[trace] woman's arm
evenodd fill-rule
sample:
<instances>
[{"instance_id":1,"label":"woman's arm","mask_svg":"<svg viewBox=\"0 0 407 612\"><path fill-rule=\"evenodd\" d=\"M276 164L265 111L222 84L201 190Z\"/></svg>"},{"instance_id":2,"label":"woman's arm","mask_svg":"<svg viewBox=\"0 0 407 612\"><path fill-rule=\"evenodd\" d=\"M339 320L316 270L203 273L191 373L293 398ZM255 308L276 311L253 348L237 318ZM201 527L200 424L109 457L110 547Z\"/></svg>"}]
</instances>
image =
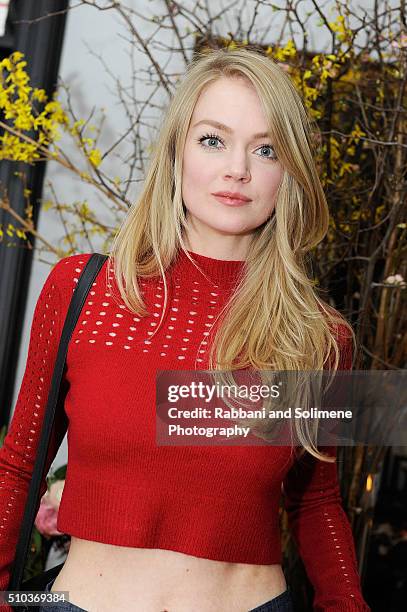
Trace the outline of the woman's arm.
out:
<instances>
[{"instance_id":1,"label":"woman's arm","mask_svg":"<svg viewBox=\"0 0 407 612\"><path fill-rule=\"evenodd\" d=\"M337 464L323 462L306 453L292 466L283 484L287 514L290 528L307 573L315 592L313 605L315 612L366 612L370 610L362 596L352 531L346 514L343 508L337 476ZM320 447L321 451L332 456L336 456L336 447Z\"/></svg>"},{"instance_id":2,"label":"woman's arm","mask_svg":"<svg viewBox=\"0 0 407 612\"><path fill-rule=\"evenodd\" d=\"M358 571L352 531L348 518L343 508L337 473L337 464L320 461L307 452L293 464L284 481L285 506L291 531L311 583L315 592L313 605L315 612L369 612L370 608L363 599ZM339 369L352 369L352 349L351 338L341 340L341 356ZM337 446L322 446L319 450L332 456L336 456Z\"/></svg>"},{"instance_id":3,"label":"woman's arm","mask_svg":"<svg viewBox=\"0 0 407 612\"><path fill-rule=\"evenodd\" d=\"M46 280L36 304L31 329L28 353L25 370L12 420L0 451L0 590L7 590L26 501L37 450L62 327L72 292L68 290L62 291L63 280L72 268L71 258L64 259L57 263ZM57 412L47 456L45 476L40 488L40 497L47 491L46 476L67 430L67 418L60 404ZM62 400L67 389L66 384L63 380ZM1 610L9 610L9 606L0 606Z\"/></svg>"}]
</instances>

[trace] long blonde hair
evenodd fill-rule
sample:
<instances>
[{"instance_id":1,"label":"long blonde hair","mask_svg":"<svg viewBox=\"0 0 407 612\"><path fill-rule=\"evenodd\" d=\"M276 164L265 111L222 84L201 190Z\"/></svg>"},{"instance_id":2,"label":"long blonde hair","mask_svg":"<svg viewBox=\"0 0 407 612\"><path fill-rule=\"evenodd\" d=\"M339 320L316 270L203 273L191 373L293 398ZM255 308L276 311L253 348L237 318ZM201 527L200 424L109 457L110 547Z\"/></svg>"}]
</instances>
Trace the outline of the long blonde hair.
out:
<instances>
[{"instance_id":1,"label":"long blonde hair","mask_svg":"<svg viewBox=\"0 0 407 612\"><path fill-rule=\"evenodd\" d=\"M341 350L338 341L341 333L354 342L355 338L352 328L339 313L325 303L315 292L315 281L307 275L308 254L324 237L328 229L329 211L314 159L314 137L317 131L288 75L276 62L255 51L244 49L203 51L191 61L164 114L141 194L131 207L114 239L108 263L108 274L113 260L115 276L122 299L129 309L144 316L148 314L140 292L139 279L161 275L164 287L164 304L162 322L167 305L168 293L165 271L172 264L181 248L189 258L184 241L186 220L181 191L182 159L189 124L199 96L206 86L222 77L248 79L256 89L267 119L275 152L283 168L283 174L275 202L275 211L267 221L255 230L245 262L245 272L232 296L221 313L221 321L210 348L209 361L211 370L226 370L235 369L315 371L340 369ZM336 460L319 452L316 446L316 430L304 429L300 423L295 425L301 446L316 457L328 461Z\"/></svg>"}]
</instances>

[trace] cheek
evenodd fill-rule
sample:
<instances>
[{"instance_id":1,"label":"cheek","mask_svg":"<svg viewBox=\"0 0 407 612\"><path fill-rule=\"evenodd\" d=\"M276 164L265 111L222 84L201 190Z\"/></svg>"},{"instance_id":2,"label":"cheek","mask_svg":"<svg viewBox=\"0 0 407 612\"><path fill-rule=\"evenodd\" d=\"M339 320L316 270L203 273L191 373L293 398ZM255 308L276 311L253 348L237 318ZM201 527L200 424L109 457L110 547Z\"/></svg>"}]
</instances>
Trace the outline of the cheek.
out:
<instances>
[{"instance_id":1,"label":"cheek","mask_svg":"<svg viewBox=\"0 0 407 612\"><path fill-rule=\"evenodd\" d=\"M199 183L201 175L202 169L201 164L197 163L196 159L189 157L185 162L183 170L183 181L188 188L195 184Z\"/></svg>"},{"instance_id":2,"label":"cheek","mask_svg":"<svg viewBox=\"0 0 407 612\"><path fill-rule=\"evenodd\" d=\"M183 162L183 184L186 189L190 188L195 189L199 186L208 186L208 182L213 176L216 169L213 164L207 158L211 158L210 154L206 155L201 151L195 147L190 145L186 147Z\"/></svg>"},{"instance_id":3,"label":"cheek","mask_svg":"<svg viewBox=\"0 0 407 612\"><path fill-rule=\"evenodd\" d=\"M257 177L257 184L259 191L264 198L268 199L276 194L282 179L283 171L281 167L276 167L271 169L271 171L263 173Z\"/></svg>"}]
</instances>

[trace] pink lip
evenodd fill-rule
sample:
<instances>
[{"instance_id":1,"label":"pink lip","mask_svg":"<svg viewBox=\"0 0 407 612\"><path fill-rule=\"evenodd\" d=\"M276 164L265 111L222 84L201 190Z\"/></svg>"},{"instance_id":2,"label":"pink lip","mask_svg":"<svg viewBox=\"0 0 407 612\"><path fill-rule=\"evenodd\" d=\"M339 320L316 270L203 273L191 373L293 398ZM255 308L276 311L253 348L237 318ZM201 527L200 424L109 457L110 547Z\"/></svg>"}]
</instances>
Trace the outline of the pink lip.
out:
<instances>
[{"instance_id":1,"label":"pink lip","mask_svg":"<svg viewBox=\"0 0 407 612\"><path fill-rule=\"evenodd\" d=\"M241 206L246 205L252 200L247 200L247 201L240 199L221 196L213 194L216 199L220 202L229 206Z\"/></svg>"},{"instance_id":2,"label":"pink lip","mask_svg":"<svg viewBox=\"0 0 407 612\"><path fill-rule=\"evenodd\" d=\"M251 199L243 194L243 193L238 192L226 191L222 191L220 192L214 192L213 195L218 196L226 197L234 199L239 199L243 201L247 202L251 201Z\"/></svg>"}]
</instances>

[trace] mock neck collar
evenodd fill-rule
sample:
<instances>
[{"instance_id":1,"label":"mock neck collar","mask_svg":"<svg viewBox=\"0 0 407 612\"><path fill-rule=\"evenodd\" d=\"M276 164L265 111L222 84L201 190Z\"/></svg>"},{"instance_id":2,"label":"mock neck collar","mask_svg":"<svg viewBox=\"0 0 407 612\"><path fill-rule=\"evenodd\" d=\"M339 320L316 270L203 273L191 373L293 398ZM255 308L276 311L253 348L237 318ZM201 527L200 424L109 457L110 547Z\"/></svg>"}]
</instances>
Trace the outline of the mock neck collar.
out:
<instances>
[{"instance_id":1,"label":"mock neck collar","mask_svg":"<svg viewBox=\"0 0 407 612\"><path fill-rule=\"evenodd\" d=\"M205 277L188 258L181 248L178 253L174 271L184 279L188 279L201 281L218 286L229 286L235 284L243 271L245 264L245 260L229 260L217 259L199 254L187 249L187 252L194 261L202 270L209 280L207 282Z\"/></svg>"}]
</instances>

